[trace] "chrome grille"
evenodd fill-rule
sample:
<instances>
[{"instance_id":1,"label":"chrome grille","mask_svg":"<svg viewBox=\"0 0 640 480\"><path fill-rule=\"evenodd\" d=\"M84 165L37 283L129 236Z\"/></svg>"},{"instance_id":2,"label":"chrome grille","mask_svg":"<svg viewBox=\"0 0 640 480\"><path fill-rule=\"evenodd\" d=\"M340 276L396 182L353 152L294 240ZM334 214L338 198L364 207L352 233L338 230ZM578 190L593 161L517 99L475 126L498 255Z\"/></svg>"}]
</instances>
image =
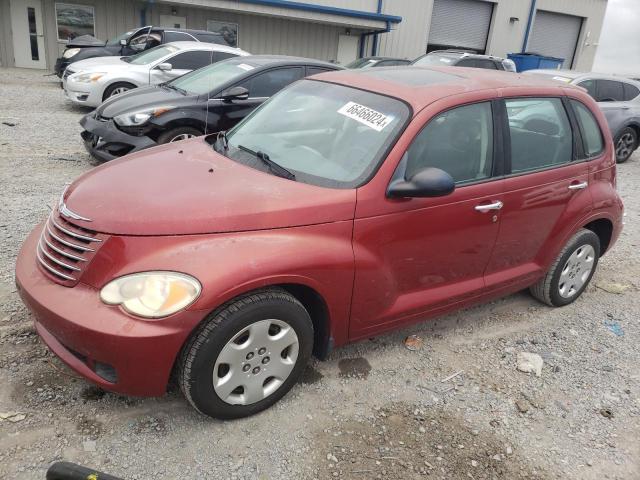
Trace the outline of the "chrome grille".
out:
<instances>
[{"instance_id":1,"label":"chrome grille","mask_svg":"<svg viewBox=\"0 0 640 480\"><path fill-rule=\"evenodd\" d=\"M106 236L75 224L66 219L55 210L47 220L42 231L37 247L36 255L39 263L46 273L54 280L66 286L73 286L77 283L84 269L93 257L98 248L105 240Z\"/></svg>"}]
</instances>

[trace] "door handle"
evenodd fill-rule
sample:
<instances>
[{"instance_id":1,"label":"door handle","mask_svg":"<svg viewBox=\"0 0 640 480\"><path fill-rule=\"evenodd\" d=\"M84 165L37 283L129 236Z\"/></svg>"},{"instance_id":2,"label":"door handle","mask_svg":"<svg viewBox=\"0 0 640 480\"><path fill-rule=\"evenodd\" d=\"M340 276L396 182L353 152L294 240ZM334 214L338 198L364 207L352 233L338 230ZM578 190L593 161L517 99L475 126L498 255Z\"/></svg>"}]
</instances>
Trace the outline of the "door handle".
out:
<instances>
[{"instance_id":1,"label":"door handle","mask_svg":"<svg viewBox=\"0 0 640 480\"><path fill-rule=\"evenodd\" d=\"M474 207L475 210L481 212L485 212L491 210L500 210L503 206L503 202L499 201L494 202L489 204L486 204L478 205Z\"/></svg>"},{"instance_id":2,"label":"door handle","mask_svg":"<svg viewBox=\"0 0 640 480\"><path fill-rule=\"evenodd\" d=\"M577 190L584 189L588 187L588 183L586 181L581 183L573 184L569 185L568 188L570 190Z\"/></svg>"}]
</instances>

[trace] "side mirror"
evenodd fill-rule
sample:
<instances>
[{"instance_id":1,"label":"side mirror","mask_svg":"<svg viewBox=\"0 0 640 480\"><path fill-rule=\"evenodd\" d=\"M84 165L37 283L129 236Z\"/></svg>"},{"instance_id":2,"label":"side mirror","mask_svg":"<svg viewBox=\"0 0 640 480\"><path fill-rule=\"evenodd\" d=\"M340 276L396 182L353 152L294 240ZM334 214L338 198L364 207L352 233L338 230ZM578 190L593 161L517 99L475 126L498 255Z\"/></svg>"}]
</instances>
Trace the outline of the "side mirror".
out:
<instances>
[{"instance_id":1,"label":"side mirror","mask_svg":"<svg viewBox=\"0 0 640 480\"><path fill-rule=\"evenodd\" d=\"M392 198L412 198L445 196L451 194L455 188L455 183L450 174L440 169L432 167L428 167L415 173L409 180L399 179L393 180L390 184L387 190L387 197Z\"/></svg>"},{"instance_id":2,"label":"side mirror","mask_svg":"<svg viewBox=\"0 0 640 480\"><path fill-rule=\"evenodd\" d=\"M127 44L127 43L126 39L121 39L119 43L120 43L121 46L126 46Z\"/></svg>"},{"instance_id":3,"label":"side mirror","mask_svg":"<svg viewBox=\"0 0 640 480\"><path fill-rule=\"evenodd\" d=\"M172 64L170 63L161 63L157 65L157 69L161 70L162 71L171 71L172 69Z\"/></svg>"},{"instance_id":4,"label":"side mirror","mask_svg":"<svg viewBox=\"0 0 640 480\"><path fill-rule=\"evenodd\" d=\"M249 91L245 87L238 86L228 89L221 93L220 98L224 101L230 102L234 100L245 100L249 98Z\"/></svg>"}]
</instances>

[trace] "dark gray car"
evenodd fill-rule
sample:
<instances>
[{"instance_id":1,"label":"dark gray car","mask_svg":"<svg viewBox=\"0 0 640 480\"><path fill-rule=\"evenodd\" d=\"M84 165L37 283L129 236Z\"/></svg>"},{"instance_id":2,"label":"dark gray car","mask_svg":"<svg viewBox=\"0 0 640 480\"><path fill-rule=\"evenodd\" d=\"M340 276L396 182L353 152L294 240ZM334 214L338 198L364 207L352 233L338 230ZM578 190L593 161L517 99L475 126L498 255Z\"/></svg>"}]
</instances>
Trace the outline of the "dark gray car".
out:
<instances>
[{"instance_id":1,"label":"dark gray car","mask_svg":"<svg viewBox=\"0 0 640 480\"><path fill-rule=\"evenodd\" d=\"M614 140L617 163L624 163L640 145L640 82L611 75L591 73L583 73L567 70L531 70L523 73L530 75L535 75L548 77L560 81L585 88L590 95L597 101L606 118Z\"/></svg>"}]
</instances>

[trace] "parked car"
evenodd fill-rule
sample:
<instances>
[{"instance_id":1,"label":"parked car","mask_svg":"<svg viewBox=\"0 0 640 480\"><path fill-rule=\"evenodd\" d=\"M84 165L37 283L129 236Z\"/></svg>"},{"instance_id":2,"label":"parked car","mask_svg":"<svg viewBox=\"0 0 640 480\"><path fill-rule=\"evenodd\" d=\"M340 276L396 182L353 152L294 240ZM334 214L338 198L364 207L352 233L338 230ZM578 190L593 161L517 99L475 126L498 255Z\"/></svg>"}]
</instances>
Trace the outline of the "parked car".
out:
<instances>
[{"instance_id":1,"label":"parked car","mask_svg":"<svg viewBox=\"0 0 640 480\"><path fill-rule=\"evenodd\" d=\"M68 41L61 57L57 59L54 70L58 77L62 77L65 70L72 63L90 58L109 56L130 56L160 45L177 41L196 41L227 45L227 43L221 35L207 31L147 26L135 29L122 34L107 42L102 41L90 35L84 35Z\"/></svg>"},{"instance_id":2,"label":"parked car","mask_svg":"<svg viewBox=\"0 0 640 480\"><path fill-rule=\"evenodd\" d=\"M370 57L365 57L357 59L347 65L346 64L346 68L352 69L356 69L378 67L403 66L409 65L411 62L411 60L396 58L388 57L372 56Z\"/></svg>"},{"instance_id":3,"label":"parked car","mask_svg":"<svg viewBox=\"0 0 640 480\"><path fill-rule=\"evenodd\" d=\"M63 79L63 88L68 99L79 105L96 107L106 99L137 87L165 83L201 67L229 58L249 55L249 53L235 48L214 44L198 42L175 42L165 44L129 57L101 57L83 60L66 69Z\"/></svg>"},{"instance_id":4,"label":"parked car","mask_svg":"<svg viewBox=\"0 0 640 480\"><path fill-rule=\"evenodd\" d=\"M621 232L623 204L616 190L616 171L612 141L602 112L584 90L534 78L470 69L402 67L393 69L329 72L298 81L272 97L228 133L203 136L138 152L85 173L65 190L49 218L35 228L23 244L16 263L17 290L34 315L36 330L50 349L79 374L105 389L130 395L162 395L172 374L189 402L202 413L222 419L251 415L274 404L298 381L312 352L323 359L333 348L529 287L535 298L555 308L570 304L584 292L602 255L610 250Z\"/></svg>"},{"instance_id":5,"label":"parked car","mask_svg":"<svg viewBox=\"0 0 640 480\"><path fill-rule=\"evenodd\" d=\"M96 158L105 161L152 146L231 128L265 100L289 84L306 76L343 68L334 64L309 59L283 56L264 55L237 57L210 65L158 86L132 90L105 101L94 111L83 117L80 122L84 129L82 137L88 151Z\"/></svg>"},{"instance_id":6,"label":"parked car","mask_svg":"<svg viewBox=\"0 0 640 480\"><path fill-rule=\"evenodd\" d=\"M583 87L596 101L604 113L614 139L616 158L618 163L626 162L640 144L640 82L611 75L591 73L584 73L568 70L530 70L524 73L530 75L544 76L559 81Z\"/></svg>"},{"instance_id":7,"label":"parked car","mask_svg":"<svg viewBox=\"0 0 640 480\"><path fill-rule=\"evenodd\" d=\"M415 59L411 65L424 66L451 66L477 68L516 72L515 64L512 60L460 50L440 50L433 51Z\"/></svg>"}]
</instances>

